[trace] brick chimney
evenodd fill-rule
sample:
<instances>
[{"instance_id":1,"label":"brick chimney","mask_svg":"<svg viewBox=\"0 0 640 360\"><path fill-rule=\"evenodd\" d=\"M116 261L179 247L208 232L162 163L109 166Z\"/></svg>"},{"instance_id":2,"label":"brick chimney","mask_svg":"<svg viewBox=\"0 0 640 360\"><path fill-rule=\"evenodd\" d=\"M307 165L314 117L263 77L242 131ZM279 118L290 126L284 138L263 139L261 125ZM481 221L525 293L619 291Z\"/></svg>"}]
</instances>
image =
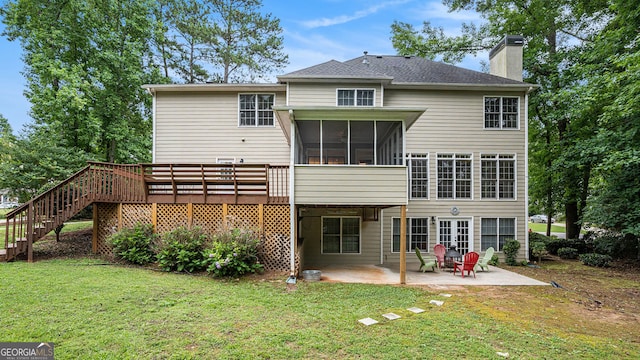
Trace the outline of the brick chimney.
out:
<instances>
[{"instance_id":1,"label":"brick chimney","mask_svg":"<svg viewBox=\"0 0 640 360\"><path fill-rule=\"evenodd\" d=\"M490 68L490 74L507 78L518 81L522 81L523 65L523 49L524 39L522 36L514 35L507 35L489 52Z\"/></svg>"}]
</instances>

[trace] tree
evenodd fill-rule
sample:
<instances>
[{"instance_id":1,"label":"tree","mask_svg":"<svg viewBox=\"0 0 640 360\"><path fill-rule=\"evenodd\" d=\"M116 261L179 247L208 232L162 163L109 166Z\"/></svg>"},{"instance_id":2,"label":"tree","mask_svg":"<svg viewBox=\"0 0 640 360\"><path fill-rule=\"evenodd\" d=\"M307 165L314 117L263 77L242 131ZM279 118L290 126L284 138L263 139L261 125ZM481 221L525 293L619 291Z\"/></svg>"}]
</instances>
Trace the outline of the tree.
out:
<instances>
[{"instance_id":1,"label":"tree","mask_svg":"<svg viewBox=\"0 0 640 360\"><path fill-rule=\"evenodd\" d=\"M596 24L606 21L606 13L602 11L602 1L595 1L590 6L570 0L559 0L552 2L544 0L518 1L512 0L444 0L451 11L472 10L482 15L487 21L479 26L463 24L461 36L447 38L442 28L435 28L425 21L422 31L416 31L410 24L396 23L392 26L392 42L401 55L417 54L430 57L442 56L443 60L454 62L460 60L463 55L476 53L489 48L506 34L521 34L527 39L523 61L525 81L541 85L530 97L530 126L533 130L530 139L532 153L530 167L532 178L532 196L537 197L548 216L553 216L560 202L564 207L567 220L567 238L578 238L581 219L588 195L592 164L592 158L575 157L575 147L581 143L581 136L588 136L596 124L589 118L579 118L580 112L572 110L574 92L564 90L580 81L570 70L585 46L590 43L597 32Z\"/></svg>"},{"instance_id":2,"label":"tree","mask_svg":"<svg viewBox=\"0 0 640 360\"><path fill-rule=\"evenodd\" d=\"M154 34L153 10L154 2L150 0L131 2L104 0L81 1L77 0L31 1L17 0L8 2L0 9L6 28L4 34L11 40L19 40L23 48L27 86L26 96L32 104L31 113L37 127L47 127L52 137L46 140L54 146L66 147L78 152L91 155L92 159L119 162L149 161L150 157L151 132L150 99L140 86L145 83L162 81L156 69L149 62L152 52L147 40Z\"/></svg>"},{"instance_id":3,"label":"tree","mask_svg":"<svg viewBox=\"0 0 640 360\"><path fill-rule=\"evenodd\" d=\"M288 61L287 55L283 53L282 29L279 20L260 12L261 1L257 0L162 0L156 13L163 25L164 33L158 37L157 46L165 76L174 76L181 82L192 83L205 81L223 83L249 81L257 81L284 67Z\"/></svg>"}]
</instances>

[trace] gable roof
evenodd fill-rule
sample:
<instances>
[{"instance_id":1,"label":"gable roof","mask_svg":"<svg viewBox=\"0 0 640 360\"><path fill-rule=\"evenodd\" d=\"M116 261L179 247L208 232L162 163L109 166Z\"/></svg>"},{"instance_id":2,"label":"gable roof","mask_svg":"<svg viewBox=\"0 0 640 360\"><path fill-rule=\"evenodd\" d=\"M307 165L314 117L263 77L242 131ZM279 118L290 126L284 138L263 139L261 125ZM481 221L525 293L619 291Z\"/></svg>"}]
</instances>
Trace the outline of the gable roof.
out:
<instances>
[{"instance_id":1,"label":"gable roof","mask_svg":"<svg viewBox=\"0 0 640 360\"><path fill-rule=\"evenodd\" d=\"M535 86L530 84L498 76L459 67L414 56L374 55L366 55L342 62L332 60L328 62L289 73L278 77L280 82L295 81L317 81L321 80L328 81L340 79L348 79L368 81L376 80L388 82L392 85L403 86L427 86L431 85L454 86L481 86L516 87L520 88Z\"/></svg>"}]
</instances>

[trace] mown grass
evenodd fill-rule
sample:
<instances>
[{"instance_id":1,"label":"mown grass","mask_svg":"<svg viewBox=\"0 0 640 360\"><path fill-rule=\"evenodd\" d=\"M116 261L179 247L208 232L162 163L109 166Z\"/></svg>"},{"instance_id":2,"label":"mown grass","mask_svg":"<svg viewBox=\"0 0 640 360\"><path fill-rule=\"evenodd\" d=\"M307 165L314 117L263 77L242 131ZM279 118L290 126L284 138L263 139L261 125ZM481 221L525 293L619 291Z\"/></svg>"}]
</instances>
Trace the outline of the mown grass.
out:
<instances>
[{"instance_id":1,"label":"mown grass","mask_svg":"<svg viewBox=\"0 0 640 360\"><path fill-rule=\"evenodd\" d=\"M547 223L533 223L529 222L528 224L528 228L535 232L546 232L547 227ZM552 224L551 227L551 232L554 233L564 233L566 229L562 226Z\"/></svg>"},{"instance_id":2,"label":"mown grass","mask_svg":"<svg viewBox=\"0 0 640 360\"><path fill-rule=\"evenodd\" d=\"M511 358L587 359L616 358L637 358L640 354L640 346L634 333L613 331L611 327L603 328L601 333L583 331L579 322L572 322L570 304L545 287L544 296L534 296L542 288L484 287L447 289L452 298L439 297L442 290L396 286L299 282L295 291L287 291L282 276L235 280L217 280L209 277L167 273L108 264L101 260L78 259L40 261L35 263L17 262L0 264L0 286L2 298L0 305L0 338L4 341L51 341L55 343L56 359L90 358L95 359L163 358L176 359L332 359L353 358L396 359L421 358L449 359L454 358L499 358L495 352L508 352ZM380 323L366 328L356 320L366 317L376 318ZM381 314L393 312L403 317L394 321L383 320ZM415 306L426 309L425 313L413 314L405 309ZM429 304L430 299L444 300L445 304L439 307ZM500 296L487 296L489 291Z\"/></svg>"}]
</instances>

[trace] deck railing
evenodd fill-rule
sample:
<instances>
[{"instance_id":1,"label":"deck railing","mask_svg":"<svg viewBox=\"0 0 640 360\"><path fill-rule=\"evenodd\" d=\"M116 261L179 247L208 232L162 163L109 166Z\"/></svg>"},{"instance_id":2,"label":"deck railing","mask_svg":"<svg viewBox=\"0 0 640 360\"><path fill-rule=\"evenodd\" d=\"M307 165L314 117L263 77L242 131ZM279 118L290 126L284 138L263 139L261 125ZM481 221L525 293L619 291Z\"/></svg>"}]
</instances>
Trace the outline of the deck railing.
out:
<instances>
[{"instance_id":1,"label":"deck railing","mask_svg":"<svg viewBox=\"0 0 640 360\"><path fill-rule=\"evenodd\" d=\"M88 166L54 187L8 213L6 217L4 240L4 259L8 260L26 251L31 262L33 242L59 226L93 202L134 203L226 203L232 204L253 203L287 204L289 192L289 166L273 166L266 164L200 164L149 164L127 165L91 162Z\"/></svg>"}]
</instances>

